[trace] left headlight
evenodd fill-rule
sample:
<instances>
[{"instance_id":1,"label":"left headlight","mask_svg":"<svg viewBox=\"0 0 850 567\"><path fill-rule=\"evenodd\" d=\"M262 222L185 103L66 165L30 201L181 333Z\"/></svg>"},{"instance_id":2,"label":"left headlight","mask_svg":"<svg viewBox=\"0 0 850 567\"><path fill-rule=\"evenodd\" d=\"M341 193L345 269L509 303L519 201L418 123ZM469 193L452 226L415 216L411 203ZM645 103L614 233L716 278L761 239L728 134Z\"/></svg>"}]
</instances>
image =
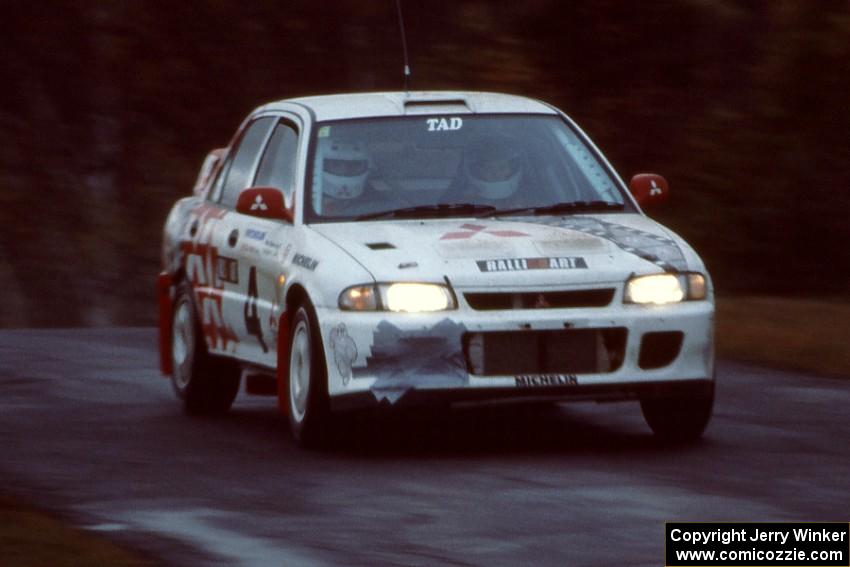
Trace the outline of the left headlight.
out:
<instances>
[{"instance_id":1,"label":"left headlight","mask_svg":"<svg viewBox=\"0 0 850 567\"><path fill-rule=\"evenodd\" d=\"M684 273L678 274L664 273L633 277L627 281L624 296L624 302L642 304L664 304L680 302L686 300L700 300L705 299L707 294L705 277L698 273Z\"/></svg>"},{"instance_id":2,"label":"left headlight","mask_svg":"<svg viewBox=\"0 0 850 567\"><path fill-rule=\"evenodd\" d=\"M407 312L411 313L450 310L457 308L454 296L447 286L438 284L424 283L398 282L400 283L385 283L374 285L359 285L346 288L339 296L339 306L342 310L361 311L387 310L397 312Z\"/></svg>"}]
</instances>

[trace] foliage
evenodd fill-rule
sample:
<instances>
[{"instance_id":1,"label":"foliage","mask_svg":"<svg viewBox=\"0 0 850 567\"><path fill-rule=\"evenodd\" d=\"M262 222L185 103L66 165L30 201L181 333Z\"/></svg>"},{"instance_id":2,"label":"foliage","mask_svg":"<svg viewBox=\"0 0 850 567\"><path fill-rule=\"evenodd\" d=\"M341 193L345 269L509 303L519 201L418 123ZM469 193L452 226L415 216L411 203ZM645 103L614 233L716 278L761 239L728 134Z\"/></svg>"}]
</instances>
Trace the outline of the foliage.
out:
<instances>
[{"instance_id":1,"label":"foliage","mask_svg":"<svg viewBox=\"0 0 850 567\"><path fill-rule=\"evenodd\" d=\"M541 98L565 109L591 134L626 178L639 171L659 171L670 180L675 199L669 208L653 214L689 239L706 259L720 289L814 293L846 288L850 281L847 225L842 217L850 198L850 104L850 6L845 2L695 0L628 4L611 0L536 0L512 4L470 0L404 3L415 89L446 88L507 91ZM0 325L151 324L154 320L153 282L158 269L162 222L172 202L188 193L205 152L227 144L238 122L254 107L269 100L314 93L400 89L402 61L394 1L285 2L151 2L16 2L5 11L1 76L4 87L0 109L0 210L0 282L6 299Z\"/></svg>"}]
</instances>

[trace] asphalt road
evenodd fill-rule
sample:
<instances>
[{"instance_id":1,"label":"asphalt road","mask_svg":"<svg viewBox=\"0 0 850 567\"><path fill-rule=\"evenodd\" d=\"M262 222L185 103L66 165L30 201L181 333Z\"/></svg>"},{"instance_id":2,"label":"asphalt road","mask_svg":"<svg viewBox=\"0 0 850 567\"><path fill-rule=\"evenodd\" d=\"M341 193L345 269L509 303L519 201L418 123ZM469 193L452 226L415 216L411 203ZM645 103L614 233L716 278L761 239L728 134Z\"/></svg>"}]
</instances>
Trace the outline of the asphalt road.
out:
<instances>
[{"instance_id":1,"label":"asphalt road","mask_svg":"<svg viewBox=\"0 0 850 567\"><path fill-rule=\"evenodd\" d=\"M348 423L331 450L307 453L295 447L272 398L239 397L232 412L222 420L184 417L167 381L157 373L154 329L0 331L0 488L67 515L73 522L141 548L168 565L566 565L663 565L663 521L849 521L850 472L850 383L726 362L719 364L716 415L703 442L688 448L668 448L655 443L635 404L567 405L544 411L488 410L401 419L372 419Z\"/></svg>"}]
</instances>

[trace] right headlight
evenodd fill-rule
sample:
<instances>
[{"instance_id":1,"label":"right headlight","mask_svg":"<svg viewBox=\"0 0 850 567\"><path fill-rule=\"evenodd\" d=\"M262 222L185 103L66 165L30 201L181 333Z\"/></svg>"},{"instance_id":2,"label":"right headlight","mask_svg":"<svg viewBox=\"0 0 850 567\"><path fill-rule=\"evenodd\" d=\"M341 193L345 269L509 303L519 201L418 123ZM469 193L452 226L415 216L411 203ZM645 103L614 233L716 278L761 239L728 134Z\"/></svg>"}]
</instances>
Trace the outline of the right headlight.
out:
<instances>
[{"instance_id":1,"label":"right headlight","mask_svg":"<svg viewBox=\"0 0 850 567\"><path fill-rule=\"evenodd\" d=\"M624 296L624 302L628 303L661 305L689 300L700 300L705 299L707 294L705 277L698 273L663 273L643 276L636 276L629 279L626 284Z\"/></svg>"},{"instance_id":2,"label":"right headlight","mask_svg":"<svg viewBox=\"0 0 850 567\"><path fill-rule=\"evenodd\" d=\"M339 307L344 310L357 311L371 311L382 310L411 313L449 310L457 308L454 296L447 286L433 283L399 282L397 283L384 283L373 285L359 285L346 288L339 296Z\"/></svg>"}]
</instances>

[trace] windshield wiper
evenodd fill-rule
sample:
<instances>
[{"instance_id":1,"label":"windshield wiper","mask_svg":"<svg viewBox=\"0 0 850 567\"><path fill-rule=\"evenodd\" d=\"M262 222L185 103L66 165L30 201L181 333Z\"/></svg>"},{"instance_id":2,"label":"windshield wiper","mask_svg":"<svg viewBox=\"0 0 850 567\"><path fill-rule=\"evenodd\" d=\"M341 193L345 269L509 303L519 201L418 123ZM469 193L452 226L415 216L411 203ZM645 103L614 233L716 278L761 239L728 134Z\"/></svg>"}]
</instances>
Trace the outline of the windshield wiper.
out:
<instances>
[{"instance_id":1,"label":"windshield wiper","mask_svg":"<svg viewBox=\"0 0 850 567\"><path fill-rule=\"evenodd\" d=\"M475 216L492 213L496 211L495 207L487 205L468 203L439 203L441 204L413 206L365 214L355 217L355 220L369 220L383 218L404 218L431 217L442 217L476 215Z\"/></svg>"},{"instance_id":2,"label":"windshield wiper","mask_svg":"<svg viewBox=\"0 0 850 567\"><path fill-rule=\"evenodd\" d=\"M624 204L620 203L598 200L591 201L577 201L557 203L552 205L543 206L512 208L514 209L500 209L492 211L481 216L491 217L527 213L538 215L595 211L620 210L624 209Z\"/></svg>"}]
</instances>

